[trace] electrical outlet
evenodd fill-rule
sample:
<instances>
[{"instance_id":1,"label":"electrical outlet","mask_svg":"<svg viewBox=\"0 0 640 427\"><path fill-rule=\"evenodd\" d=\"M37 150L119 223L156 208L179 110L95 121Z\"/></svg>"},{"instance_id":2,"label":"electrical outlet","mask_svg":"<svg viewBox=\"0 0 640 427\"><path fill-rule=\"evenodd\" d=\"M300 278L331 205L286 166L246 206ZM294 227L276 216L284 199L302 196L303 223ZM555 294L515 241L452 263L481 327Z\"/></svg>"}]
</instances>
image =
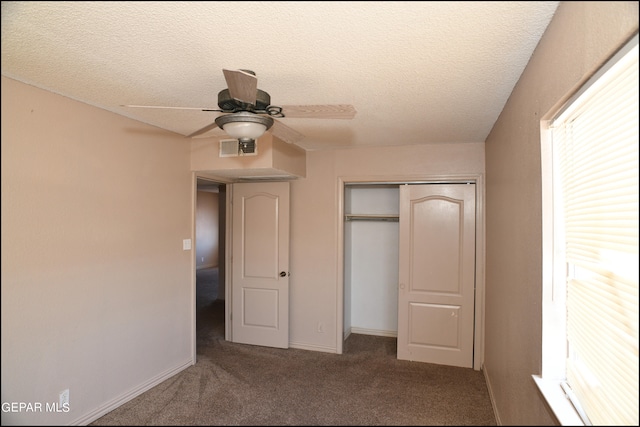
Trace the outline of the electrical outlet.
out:
<instances>
[{"instance_id":1,"label":"electrical outlet","mask_svg":"<svg viewBox=\"0 0 640 427\"><path fill-rule=\"evenodd\" d=\"M59 396L59 400L60 408L64 408L69 406L69 389L65 389L67 390L62 391Z\"/></svg>"}]
</instances>

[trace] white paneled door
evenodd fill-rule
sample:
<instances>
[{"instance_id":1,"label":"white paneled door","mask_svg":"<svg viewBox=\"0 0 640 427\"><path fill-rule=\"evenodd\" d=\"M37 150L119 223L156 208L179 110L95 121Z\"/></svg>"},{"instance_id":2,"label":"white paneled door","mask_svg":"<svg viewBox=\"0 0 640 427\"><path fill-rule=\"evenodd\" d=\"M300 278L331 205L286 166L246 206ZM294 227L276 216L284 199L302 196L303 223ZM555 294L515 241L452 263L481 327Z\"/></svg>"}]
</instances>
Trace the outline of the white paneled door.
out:
<instances>
[{"instance_id":1,"label":"white paneled door","mask_svg":"<svg viewBox=\"0 0 640 427\"><path fill-rule=\"evenodd\" d=\"M475 285L475 224L476 212L475 183L463 184L400 185L398 333L397 349L397 359L473 368Z\"/></svg>"},{"instance_id":2,"label":"white paneled door","mask_svg":"<svg viewBox=\"0 0 640 427\"><path fill-rule=\"evenodd\" d=\"M289 183L285 182L233 183L232 210L232 338L233 342L271 347L288 348L289 336Z\"/></svg>"}]
</instances>

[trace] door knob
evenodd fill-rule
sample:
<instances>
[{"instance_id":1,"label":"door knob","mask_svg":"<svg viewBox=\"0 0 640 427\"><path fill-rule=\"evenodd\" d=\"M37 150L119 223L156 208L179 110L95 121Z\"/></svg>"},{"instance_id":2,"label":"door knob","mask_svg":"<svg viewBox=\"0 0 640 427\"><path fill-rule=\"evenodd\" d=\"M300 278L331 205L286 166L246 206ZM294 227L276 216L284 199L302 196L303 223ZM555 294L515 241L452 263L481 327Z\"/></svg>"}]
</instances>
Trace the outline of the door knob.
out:
<instances>
[{"instance_id":1,"label":"door knob","mask_svg":"<svg viewBox=\"0 0 640 427\"><path fill-rule=\"evenodd\" d=\"M285 277L287 275L286 272L282 271L280 273L280 277Z\"/></svg>"}]
</instances>

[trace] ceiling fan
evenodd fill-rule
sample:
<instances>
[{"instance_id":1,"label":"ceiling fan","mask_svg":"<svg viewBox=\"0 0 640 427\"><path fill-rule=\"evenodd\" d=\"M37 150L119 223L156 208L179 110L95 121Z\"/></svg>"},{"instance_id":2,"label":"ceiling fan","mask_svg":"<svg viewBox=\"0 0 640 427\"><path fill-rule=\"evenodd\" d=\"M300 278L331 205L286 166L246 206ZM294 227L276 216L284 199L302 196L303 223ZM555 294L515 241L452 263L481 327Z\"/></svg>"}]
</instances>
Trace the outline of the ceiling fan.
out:
<instances>
[{"instance_id":1,"label":"ceiling fan","mask_svg":"<svg viewBox=\"0 0 640 427\"><path fill-rule=\"evenodd\" d=\"M268 130L276 137L286 142L294 144L302 140L305 136L276 119L285 117L290 118L349 119L354 118L356 111L353 106L344 104L332 105L286 105L280 106L272 105L270 95L266 92L257 88L257 77L253 71L244 69L234 70L222 69L228 88L218 92L218 108L176 107L149 106L139 105L123 105L127 107L146 108L192 109L222 113L210 124L186 136L191 137L196 137L218 127L225 131L228 135L239 140L241 146L251 151L255 144L255 140Z\"/></svg>"}]
</instances>

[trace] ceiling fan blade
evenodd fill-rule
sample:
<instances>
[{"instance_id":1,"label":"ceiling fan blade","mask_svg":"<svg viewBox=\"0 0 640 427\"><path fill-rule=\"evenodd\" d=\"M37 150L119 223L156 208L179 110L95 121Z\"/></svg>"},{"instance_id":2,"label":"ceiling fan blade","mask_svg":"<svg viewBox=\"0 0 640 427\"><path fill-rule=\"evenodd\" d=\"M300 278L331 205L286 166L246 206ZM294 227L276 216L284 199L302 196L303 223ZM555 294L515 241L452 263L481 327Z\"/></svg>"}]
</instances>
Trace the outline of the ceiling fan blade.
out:
<instances>
[{"instance_id":1,"label":"ceiling fan blade","mask_svg":"<svg viewBox=\"0 0 640 427\"><path fill-rule=\"evenodd\" d=\"M172 109L189 110L208 111L223 112L219 109L208 108L204 107L183 107L163 106L141 105L132 105L119 105L122 107L135 108L139 108L162 109Z\"/></svg>"},{"instance_id":2,"label":"ceiling fan blade","mask_svg":"<svg viewBox=\"0 0 640 427\"><path fill-rule=\"evenodd\" d=\"M216 123L214 122L196 131L191 134L187 135L187 137L192 138L203 134L209 131L218 127Z\"/></svg>"},{"instance_id":3,"label":"ceiling fan blade","mask_svg":"<svg viewBox=\"0 0 640 427\"><path fill-rule=\"evenodd\" d=\"M272 135L286 142L291 144L295 144L300 141L304 139L305 136L284 124L278 120L274 120L273 124L269 131L273 134Z\"/></svg>"},{"instance_id":4,"label":"ceiling fan blade","mask_svg":"<svg viewBox=\"0 0 640 427\"><path fill-rule=\"evenodd\" d=\"M257 76L243 70L229 70L223 69L224 76L227 83L230 96L240 102L254 105L256 104L257 90Z\"/></svg>"},{"instance_id":5,"label":"ceiling fan blade","mask_svg":"<svg viewBox=\"0 0 640 427\"><path fill-rule=\"evenodd\" d=\"M355 109L352 105L342 104L337 105L289 105L281 106L282 112L286 118L310 118L333 119L353 119L357 113Z\"/></svg>"}]
</instances>

